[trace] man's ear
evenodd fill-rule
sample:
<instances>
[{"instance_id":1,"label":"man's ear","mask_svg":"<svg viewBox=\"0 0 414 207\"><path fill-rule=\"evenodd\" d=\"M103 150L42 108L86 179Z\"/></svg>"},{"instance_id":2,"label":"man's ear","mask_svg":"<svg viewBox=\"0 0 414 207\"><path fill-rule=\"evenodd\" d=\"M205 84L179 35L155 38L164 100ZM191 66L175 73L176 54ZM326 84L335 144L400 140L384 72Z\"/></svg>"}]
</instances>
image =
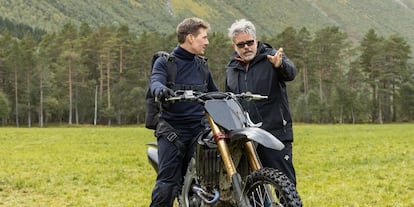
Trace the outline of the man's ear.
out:
<instances>
[{"instance_id":1,"label":"man's ear","mask_svg":"<svg viewBox=\"0 0 414 207\"><path fill-rule=\"evenodd\" d=\"M194 36L192 34L188 34L186 37L186 38L189 43L193 43L194 39Z\"/></svg>"}]
</instances>

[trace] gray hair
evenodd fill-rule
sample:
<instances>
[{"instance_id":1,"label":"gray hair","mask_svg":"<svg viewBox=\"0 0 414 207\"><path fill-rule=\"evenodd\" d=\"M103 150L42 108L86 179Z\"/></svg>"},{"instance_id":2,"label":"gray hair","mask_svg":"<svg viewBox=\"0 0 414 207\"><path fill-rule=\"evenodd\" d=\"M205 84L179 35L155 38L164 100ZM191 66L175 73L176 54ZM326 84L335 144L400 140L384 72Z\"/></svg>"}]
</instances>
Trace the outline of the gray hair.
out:
<instances>
[{"instance_id":1,"label":"gray hair","mask_svg":"<svg viewBox=\"0 0 414 207\"><path fill-rule=\"evenodd\" d=\"M254 39L255 37L256 39L256 30L254 25L252 22L248 21L245 19L239 19L241 20L237 20L230 26L232 27L228 28L228 37L233 41L236 35L243 33L252 35Z\"/></svg>"}]
</instances>

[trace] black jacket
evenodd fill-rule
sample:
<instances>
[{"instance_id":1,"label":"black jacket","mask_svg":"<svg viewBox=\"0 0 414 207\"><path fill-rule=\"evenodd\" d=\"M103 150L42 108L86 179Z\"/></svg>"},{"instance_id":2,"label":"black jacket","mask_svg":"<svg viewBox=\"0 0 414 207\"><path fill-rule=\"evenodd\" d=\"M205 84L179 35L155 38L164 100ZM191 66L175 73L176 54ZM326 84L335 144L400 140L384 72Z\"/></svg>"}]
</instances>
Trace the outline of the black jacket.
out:
<instances>
[{"instance_id":1,"label":"black jacket","mask_svg":"<svg viewBox=\"0 0 414 207\"><path fill-rule=\"evenodd\" d=\"M175 84L180 85L203 85L205 78L207 78L207 91L218 91L210 73L208 77L204 77L204 73L197 61L195 55L178 46L173 51L177 68L177 74L175 80ZM180 121L187 122L198 121L204 117L204 111L203 106L195 102L177 102L169 105L162 110L160 117L168 121ZM167 69L168 67L166 63L162 58L158 58L155 62L151 76L151 91L155 98L157 91L167 87Z\"/></svg>"},{"instance_id":2,"label":"black jacket","mask_svg":"<svg viewBox=\"0 0 414 207\"><path fill-rule=\"evenodd\" d=\"M292 120L289 108L285 81L290 81L294 79L296 74L296 68L284 54L282 58L282 65L278 68L274 68L271 62L267 59L267 55L274 55L277 51L269 45L258 41L258 47L256 57L248 64L240 60L240 58L235 52L232 56L226 67L226 90L234 93L251 92L257 94L269 96L267 100L246 102L242 104L248 111L253 122L263 122L262 128L270 132L282 141L293 141Z\"/></svg>"}]
</instances>

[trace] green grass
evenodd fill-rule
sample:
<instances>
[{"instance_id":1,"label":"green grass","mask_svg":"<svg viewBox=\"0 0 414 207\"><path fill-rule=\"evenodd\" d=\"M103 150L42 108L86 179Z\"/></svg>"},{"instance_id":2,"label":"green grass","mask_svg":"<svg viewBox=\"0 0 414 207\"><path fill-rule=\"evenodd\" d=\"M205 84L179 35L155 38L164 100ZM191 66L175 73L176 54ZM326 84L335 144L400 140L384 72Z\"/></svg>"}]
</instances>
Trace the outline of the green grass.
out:
<instances>
[{"instance_id":1,"label":"green grass","mask_svg":"<svg viewBox=\"0 0 414 207\"><path fill-rule=\"evenodd\" d=\"M0 206L43 206L140 206L148 206L155 178L155 173L147 161L145 144L154 141L151 131L138 127L107 128L103 127L83 127L79 128L48 128L44 129L34 128L0 128ZM370 206L409 207L414 205L414 124L370 125L315 125L295 124L294 160L297 172L298 190L306 207L335 206L355 207Z\"/></svg>"},{"instance_id":2,"label":"green grass","mask_svg":"<svg viewBox=\"0 0 414 207\"><path fill-rule=\"evenodd\" d=\"M414 124L392 125L296 125L295 132L294 157L298 180L298 189L306 206L343 206L356 207L387 206L391 207L414 206Z\"/></svg>"}]
</instances>

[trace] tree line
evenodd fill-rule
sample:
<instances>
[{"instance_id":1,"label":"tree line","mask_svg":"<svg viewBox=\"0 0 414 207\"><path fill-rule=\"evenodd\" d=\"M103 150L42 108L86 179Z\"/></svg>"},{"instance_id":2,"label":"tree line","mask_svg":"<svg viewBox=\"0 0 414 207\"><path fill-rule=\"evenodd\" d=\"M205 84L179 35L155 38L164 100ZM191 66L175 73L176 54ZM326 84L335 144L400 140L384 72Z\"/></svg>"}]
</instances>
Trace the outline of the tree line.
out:
<instances>
[{"instance_id":1,"label":"tree line","mask_svg":"<svg viewBox=\"0 0 414 207\"><path fill-rule=\"evenodd\" d=\"M14 22L8 19L9 18L0 17L0 33L7 30L9 33L16 37L20 39L23 38L26 33L28 33L32 34L34 38L38 41L40 40L42 35L46 33L47 32L43 30L38 28L34 28L25 24L17 23Z\"/></svg>"},{"instance_id":2,"label":"tree line","mask_svg":"<svg viewBox=\"0 0 414 207\"><path fill-rule=\"evenodd\" d=\"M78 27L68 22L59 31L44 33L38 42L32 33L27 33L21 38L17 38L5 29L0 36L0 117L3 125L28 126L45 126L52 124L89 124L112 125L139 124L143 123L145 110L145 94L149 79L150 63L153 54L160 50L171 51L177 44L175 33L165 35L154 32L143 32L138 35L132 33L127 25L104 25L94 28L85 23ZM348 35L335 26L330 26L312 33L305 27L298 30L289 27L272 37L263 36L259 39L275 47L283 47L286 54L297 67L298 71L296 79L288 84L289 101L295 122L318 123L380 123L410 121L414 120L414 68L410 61L411 50L405 39L396 34L385 37L378 35L374 29L368 30L363 39L357 44L349 42ZM216 83L220 89L224 89L225 67L233 50L230 41L225 33L215 32L209 35L209 44L206 55Z\"/></svg>"}]
</instances>

